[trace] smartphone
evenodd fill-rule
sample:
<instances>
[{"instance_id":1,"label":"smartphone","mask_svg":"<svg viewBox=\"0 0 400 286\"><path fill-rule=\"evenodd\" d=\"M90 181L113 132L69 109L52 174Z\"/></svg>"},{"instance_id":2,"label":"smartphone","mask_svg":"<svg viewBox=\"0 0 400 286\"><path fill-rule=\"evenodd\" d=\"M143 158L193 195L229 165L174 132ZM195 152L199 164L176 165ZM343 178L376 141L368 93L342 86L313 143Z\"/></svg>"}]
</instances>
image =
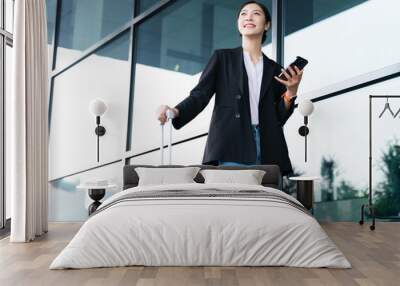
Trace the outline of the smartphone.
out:
<instances>
[{"instance_id":1,"label":"smartphone","mask_svg":"<svg viewBox=\"0 0 400 286\"><path fill-rule=\"evenodd\" d=\"M297 56L295 60L288 66L291 66L293 69L293 66L297 66L301 71L308 63L308 60L305 59L299 56ZM286 76L285 76L282 71L278 77L281 79L286 80L287 80ZM290 75L290 73L287 68L286 70Z\"/></svg>"}]
</instances>

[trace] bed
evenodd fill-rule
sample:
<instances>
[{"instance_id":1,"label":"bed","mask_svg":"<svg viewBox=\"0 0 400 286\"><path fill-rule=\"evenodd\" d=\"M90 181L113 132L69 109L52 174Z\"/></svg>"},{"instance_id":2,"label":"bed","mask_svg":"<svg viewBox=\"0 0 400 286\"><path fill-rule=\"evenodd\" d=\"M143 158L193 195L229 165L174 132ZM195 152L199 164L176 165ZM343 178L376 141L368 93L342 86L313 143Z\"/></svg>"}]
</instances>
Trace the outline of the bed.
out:
<instances>
[{"instance_id":1,"label":"bed","mask_svg":"<svg viewBox=\"0 0 400 286\"><path fill-rule=\"evenodd\" d=\"M123 171L124 190L108 198L84 224L71 241L52 262L50 269L109 267L137 265L152 266L276 266L350 268L350 263L313 217L297 200L281 191L282 182L279 167L272 165L251 166L250 169L265 170L261 185L229 184L205 184L200 172L195 178L195 183L146 186L138 186L139 177L134 168L141 167L155 167L143 165L126 165ZM235 167L197 166L203 170L208 169L241 170L249 168ZM183 166L172 166L178 168Z\"/></svg>"}]
</instances>

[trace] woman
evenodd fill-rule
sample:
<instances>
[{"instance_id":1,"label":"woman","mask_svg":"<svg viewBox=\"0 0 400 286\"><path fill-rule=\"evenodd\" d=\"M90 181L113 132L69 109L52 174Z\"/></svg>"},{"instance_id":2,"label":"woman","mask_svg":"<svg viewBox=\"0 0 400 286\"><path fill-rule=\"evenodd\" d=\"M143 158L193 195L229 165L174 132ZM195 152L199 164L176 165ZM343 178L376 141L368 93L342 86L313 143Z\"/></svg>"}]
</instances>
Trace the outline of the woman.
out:
<instances>
[{"instance_id":1,"label":"woman","mask_svg":"<svg viewBox=\"0 0 400 286\"><path fill-rule=\"evenodd\" d=\"M287 72L275 62L268 58L262 53L261 48L271 24L271 17L267 8L256 1L249 1L241 5L237 18L237 26L242 38L242 46L234 49L223 49L215 51L201 75L199 82L185 99L173 108L166 105L161 105L158 110L158 120L163 124L166 120L166 111L170 109L174 112L175 117L171 123L178 130L198 115L207 105L215 92L215 102L202 164L223 165L279 164L283 176L293 172L283 131L283 126L294 110L294 102L303 72L296 67L289 67ZM277 77L282 71L288 80L283 80Z\"/></svg>"}]
</instances>

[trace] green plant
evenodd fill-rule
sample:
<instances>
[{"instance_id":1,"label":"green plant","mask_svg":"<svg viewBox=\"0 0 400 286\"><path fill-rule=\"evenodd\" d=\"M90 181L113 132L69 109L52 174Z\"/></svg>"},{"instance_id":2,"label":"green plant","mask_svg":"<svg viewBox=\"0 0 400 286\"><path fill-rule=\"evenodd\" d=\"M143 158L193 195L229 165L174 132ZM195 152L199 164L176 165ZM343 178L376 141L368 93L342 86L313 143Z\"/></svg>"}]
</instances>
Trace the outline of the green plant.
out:
<instances>
[{"instance_id":1,"label":"green plant","mask_svg":"<svg viewBox=\"0 0 400 286\"><path fill-rule=\"evenodd\" d=\"M382 163L380 166L380 168L383 173L385 178L384 181L379 183L375 191L374 197L376 213L379 216L396 216L400 215L400 147L397 143L397 140L394 140L394 143L389 143L387 151L383 152L382 159Z\"/></svg>"},{"instance_id":2,"label":"green plant","mask_svg":"<svg viewBox=\"0 0 400 286\"><path fill-rule=\"evenodd\" d=\"M337 164L333 158L328 158L322 157L321 166L320 172L323 179L326 183L322 185L321 190L321 197L322 201L332 201L333 199L333 191L335 178L338 174L337 168Z\"/></svg>"},{"instance_id":3,"label":"green plant","mask_svg":"<svg viewBox=\"0 0 400 286\"><path fill-rule=\"evenodd\" d=\"M355 188L349 183L343 180L342 179L338 187L336 188L337 192L337 200L341 200L357 198L361 196L359 196L359 191Z\"/></svg>"}]
</instances>

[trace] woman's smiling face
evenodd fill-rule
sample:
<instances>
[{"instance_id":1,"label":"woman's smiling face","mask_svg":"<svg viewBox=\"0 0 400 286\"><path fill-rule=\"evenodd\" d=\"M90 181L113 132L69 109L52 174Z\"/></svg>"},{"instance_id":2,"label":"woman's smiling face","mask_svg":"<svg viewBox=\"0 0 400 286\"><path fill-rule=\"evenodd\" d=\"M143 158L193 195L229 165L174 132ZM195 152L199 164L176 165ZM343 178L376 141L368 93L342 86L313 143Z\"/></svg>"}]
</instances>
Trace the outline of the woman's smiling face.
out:
<instances>
[{"instance_id":1,"label":"woman's smiling face","mask_svg":"<svg viewBox=\"0 0 400 286\"><path fill-rule=\"evenodd\" d=\"M237 23L239 32L244 36L258 35L262 35L265 29L269 27L269 23L266 23L266 18L264 13L261 7L254 3L250 3L242 8L242 10L240 11Z\"/></svg>"}]
</instances>

